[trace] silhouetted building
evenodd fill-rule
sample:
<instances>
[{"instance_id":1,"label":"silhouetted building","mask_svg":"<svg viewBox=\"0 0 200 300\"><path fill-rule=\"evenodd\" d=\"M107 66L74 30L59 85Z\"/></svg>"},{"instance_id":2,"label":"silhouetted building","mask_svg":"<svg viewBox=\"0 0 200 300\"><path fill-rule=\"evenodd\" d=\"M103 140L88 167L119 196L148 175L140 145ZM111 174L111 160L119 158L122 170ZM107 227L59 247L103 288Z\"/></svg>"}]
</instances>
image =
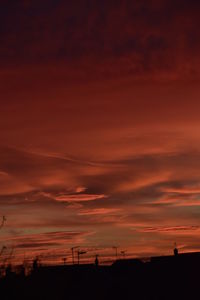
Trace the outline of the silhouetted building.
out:
<instances>
[{"instance_id":1,"label":"silhouetted building","mask_svg":"<svg viewBox=\"0 0 200 300\"><path fill-rule=\"evenodd\" d=\"M120 260L116 260L112 265L112 268L119 269L137 269L143 266L145 264L139 259L118 259Z\"/></svg>"}]
</instances>

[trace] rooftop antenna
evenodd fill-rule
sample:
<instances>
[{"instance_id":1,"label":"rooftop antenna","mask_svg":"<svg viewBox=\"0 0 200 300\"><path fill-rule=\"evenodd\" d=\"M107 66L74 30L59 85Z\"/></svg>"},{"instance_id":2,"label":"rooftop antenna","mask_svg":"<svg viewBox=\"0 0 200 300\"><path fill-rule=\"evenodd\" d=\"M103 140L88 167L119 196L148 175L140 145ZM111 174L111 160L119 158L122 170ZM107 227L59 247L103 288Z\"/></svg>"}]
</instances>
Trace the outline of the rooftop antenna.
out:
<instances>
[{"instance_id":1,"label":"rooftop antenna","mask_svg":"<svg viewBox=\"0 0 200 300\"><path fill-rule=\"evenodd\" d=\"M86 254L88 252L79 250L77 251L78 261L78 266L80 262L80 255Z\"/></svg>"},{"instance_id":2,"label":"rooftop antenna","mask_svg":"<svg viewBox=\"0 0 200 300\"><path fill-rule=\"evenodd\" d=\"M81 246L76 246L71 248L72 256L72 260L73 266L75 264L74 255L74 249L76 249L80 247Z\"/></svg>"},{"instance_id":3,"label":"rooftop antenna","mask_svg":"<svg viewBox=\"0 0 200 300\"><path fill-rule=\"evenodd\" d=\"M115 253L116 259L117 261L118 255L118 247L116 246L111 247L114 249L115 249Z\"/></svg>"}]
</instances>

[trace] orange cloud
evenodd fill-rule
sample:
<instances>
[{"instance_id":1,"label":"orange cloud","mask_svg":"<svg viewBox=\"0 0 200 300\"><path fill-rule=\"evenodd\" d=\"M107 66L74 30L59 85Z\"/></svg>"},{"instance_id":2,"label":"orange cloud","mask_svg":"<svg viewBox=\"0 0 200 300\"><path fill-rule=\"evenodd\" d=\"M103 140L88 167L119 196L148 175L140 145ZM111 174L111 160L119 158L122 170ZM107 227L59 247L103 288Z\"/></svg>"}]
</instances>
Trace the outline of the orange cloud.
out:
<instances>
[{"instance_id":1,"label":"orange cloud","mask_svg":"<svg viewBox=\"0 0 200 300\"><path fill-rule=\"evenodd\" d=\"M104 198L108 197L105 195L97 195L93 194L95 195L87 194L79 194L77 195L60 195L55 197L56 202L57 201L66 202L78 202L87 201L91 201Z\"/></svg>"}]
</instances>

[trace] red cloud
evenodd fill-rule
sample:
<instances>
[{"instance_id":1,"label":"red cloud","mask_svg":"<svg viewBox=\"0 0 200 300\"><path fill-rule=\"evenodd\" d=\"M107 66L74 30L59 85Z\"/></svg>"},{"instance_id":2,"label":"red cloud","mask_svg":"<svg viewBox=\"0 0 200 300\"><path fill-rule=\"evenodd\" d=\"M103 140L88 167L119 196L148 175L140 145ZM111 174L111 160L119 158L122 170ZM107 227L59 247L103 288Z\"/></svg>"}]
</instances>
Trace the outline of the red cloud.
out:
<instances>
[{"instance_id":1,"label":"red cloud","mask_svg":"<svg viewBox=\"0 0 200 300\"><path fill-rule=\"evenodd\" d=\"M76 194L74 195L60 195L55 197L56 202L57 201L66 202L78 202L87 201L91 201L104 198L108 197L105 195L97 195L93 194L95 195L89 194Z\"/></svg>"}]
</instances>

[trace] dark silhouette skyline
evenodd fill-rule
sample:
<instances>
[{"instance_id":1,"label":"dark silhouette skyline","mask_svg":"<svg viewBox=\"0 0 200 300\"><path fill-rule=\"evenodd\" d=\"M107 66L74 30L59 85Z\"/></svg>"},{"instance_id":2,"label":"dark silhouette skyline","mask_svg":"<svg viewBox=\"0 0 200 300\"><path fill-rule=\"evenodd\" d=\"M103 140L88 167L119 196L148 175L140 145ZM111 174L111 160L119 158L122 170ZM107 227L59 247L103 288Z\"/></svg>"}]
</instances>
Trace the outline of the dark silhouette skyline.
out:
<instances>
[{"instance_id":1,"label":"dark silhouette skyline","mask_svg":"<svg viewBox=\"0 0 200 300\"><path fill-rule=\"evenodd\" d=\"M101 266L96 263L88 265L80 265L40 266L34 261L31 273L25 276L23 266L17 273L13 273L10 267L6 269L5 277L0 279L0 288L8 300L15 298L20 299L70 299L145 299L155 300L180 299L196 299L199 294L198 279L199 281L200 256L200 252L194 253L186 253L167 256L152 257L148 262L143 262L138 259L118 259L110 266Z\"/></svg>"}]
</instances>

